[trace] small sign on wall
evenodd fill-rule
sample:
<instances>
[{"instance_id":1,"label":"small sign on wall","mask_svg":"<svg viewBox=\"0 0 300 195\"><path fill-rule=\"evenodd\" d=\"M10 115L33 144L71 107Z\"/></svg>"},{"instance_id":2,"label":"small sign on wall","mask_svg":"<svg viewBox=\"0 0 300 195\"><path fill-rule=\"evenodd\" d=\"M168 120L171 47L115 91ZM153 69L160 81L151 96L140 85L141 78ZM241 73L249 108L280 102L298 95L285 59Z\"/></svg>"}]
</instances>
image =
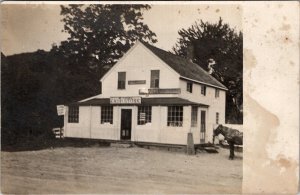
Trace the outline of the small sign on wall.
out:
<instances>
[{"instance_id":1,"label":"small sign on wall","mask_svg":"<svg viewBox=\"0 0 300 195\"><path fill-rule=\"evenodd\" d=\"M145 121L146 119L146 113L140 113L140 121Z\"/></svg>"},{"instance_id":2,"label":"small sign on wall","mask_svg":"<svg viewBox=\"0 0 300 195\"><path fill-rule=\"evenodd\" d=\"M58 116L66 115L65 114L65 106L63 105L57 105L57 112Z\"/></svg>"},{"instance_id":3,"label":"small sign on wall","mask_svg":"<svg viewBox=\"0 0 300 195\"><path fill-rule=\"evenodd\" d=\"M111 97L110 100L110 104L141 104L141 97Z\"/></svg>"}]
</instances>

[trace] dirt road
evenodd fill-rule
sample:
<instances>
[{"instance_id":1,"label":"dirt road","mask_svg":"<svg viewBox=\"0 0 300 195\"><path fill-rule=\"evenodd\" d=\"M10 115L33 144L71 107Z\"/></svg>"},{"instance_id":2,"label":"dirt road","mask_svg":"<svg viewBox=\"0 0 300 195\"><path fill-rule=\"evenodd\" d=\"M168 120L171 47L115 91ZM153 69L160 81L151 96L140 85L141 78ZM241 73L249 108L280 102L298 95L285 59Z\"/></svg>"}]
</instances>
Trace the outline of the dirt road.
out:
<instances>
[{"instance_id":1,"label":"dirt road","mask_svg":"<svg viewBox=\"0 0 300 195\"><path fill-rule=\"evenodd\" d=\"M68 147L64 148L47 149L38 151L10 152L1 152L1 189L2 193L14 193L29 194L36 193L40 194L61 193L120 193L124 194L127 193L175 193L179 194L190 193L217 193L224 194L241 193L242 181L242 153L236 153L237 159L233 161L228 160L228 150L224 149L219 149L219 153L215 154L202 153L194 156L189 156L182 153L178 153L138 148L96 147L79 148Z\"/></svg>"}]
</instances>

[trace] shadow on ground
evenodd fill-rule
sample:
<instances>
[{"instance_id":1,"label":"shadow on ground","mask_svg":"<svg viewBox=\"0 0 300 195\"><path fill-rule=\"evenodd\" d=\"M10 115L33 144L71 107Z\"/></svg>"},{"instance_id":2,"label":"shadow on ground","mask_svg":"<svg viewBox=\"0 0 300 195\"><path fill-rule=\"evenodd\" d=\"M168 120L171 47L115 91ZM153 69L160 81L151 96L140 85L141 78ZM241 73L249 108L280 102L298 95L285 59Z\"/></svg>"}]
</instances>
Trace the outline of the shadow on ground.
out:
<instances>
[{"instance_id":1,"label":"shadow on ground","mask_svg":"<svg viewBox=\"0 0 300 195\"><path fill-rule=\"evenodd\" d=\"M93 146L102 147L106 147L110 145L111 144L101 141L97 140L77 139L58 139L46 137L38 137L32 138L21 138L17 140L16 140L14 144L7 144L5 145L1 144L1 151L13 152L24 151L33 151L47 149L51 148L72 147L89 147Z\"/></svg>"}]
</instances>

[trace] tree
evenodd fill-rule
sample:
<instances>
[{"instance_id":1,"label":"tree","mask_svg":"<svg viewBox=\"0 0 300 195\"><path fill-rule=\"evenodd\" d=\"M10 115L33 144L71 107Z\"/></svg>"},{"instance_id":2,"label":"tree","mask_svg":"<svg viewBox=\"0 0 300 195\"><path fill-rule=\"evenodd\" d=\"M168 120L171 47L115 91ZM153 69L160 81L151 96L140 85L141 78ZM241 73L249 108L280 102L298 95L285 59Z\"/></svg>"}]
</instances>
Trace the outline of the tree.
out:
<instances>
[{"instance_id":1,"label":"tree","mask_svg":"<svg viewBox=\"0 0 300 195\"><path fill-rule=\"evenodd\" d=\"M61 6L61 15L65 18L61 19L64 23L64 31L70 34L68 40L63 42L59 48L65 55L71 57L73 66L77 65L76 69L81 72L84 69L97 74L101 76L124 54L137 39L140 39L146 42L156 43L155 35L143 21L142 12L151 8L149 5L123 5L109 4L97 5L77 5Z\"/></svg>"},{"instance_id":2,"label":"tree","mask_svg":"<svg viewBox=\"0 0 300 195\"><path fill-rule=\"evenodd\" d=\"M65 41L61 42L60 46L53 45L51 52L54 56L59 56L64 60L60 61L61 69L59 73L63 79L62 83L68 87L63 90L69 101L74 101L98 94L100 93L100 87L99 80L123 55L133 44L138 39L148 42L156 43L156 36L143 21L142 12L150 9L150 5L113 5L109 4L101 5L97 4L95 5L75 5L61 6L61 14L63 18L65 32L69 33L70 37Z\"/></svg>"},{"instance_id":3,"label":"tree","mask_svg":"<svg viewBox=\"0 0 300 195\"><path fill-rule=\"evenodd\" d=\"M173 50L177 55L186 56L191 45L193 48L193 62L201 66L201 67L209 72L229 89L226 98L226 121L232 123L243 123L243 117L242 111L243 103L243 39L242 32L237 32L227 24L223 23L221 17L218 22L214 24L211 24L203 21L197 22L187 29L182 29L178 31L180 37L173 48Z\"/></svg>"}]
</instances>

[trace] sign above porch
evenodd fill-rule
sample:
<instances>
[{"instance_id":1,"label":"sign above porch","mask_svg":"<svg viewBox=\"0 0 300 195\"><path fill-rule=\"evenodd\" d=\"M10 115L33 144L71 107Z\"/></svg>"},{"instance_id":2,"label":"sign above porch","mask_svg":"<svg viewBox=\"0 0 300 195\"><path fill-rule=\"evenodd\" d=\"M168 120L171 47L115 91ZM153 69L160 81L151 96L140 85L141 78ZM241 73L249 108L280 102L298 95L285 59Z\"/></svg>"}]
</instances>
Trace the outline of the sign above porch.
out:
<instances>
[{"instance_id":1,"label":"sign above porch","mask_svg":"<svg viewBox=\"0 0 300 195\"><path fill-rule=\"evenodd\" d=\"M141 97L110 97L110 104L141 104Z\"/></svg>"}]
</instances>

